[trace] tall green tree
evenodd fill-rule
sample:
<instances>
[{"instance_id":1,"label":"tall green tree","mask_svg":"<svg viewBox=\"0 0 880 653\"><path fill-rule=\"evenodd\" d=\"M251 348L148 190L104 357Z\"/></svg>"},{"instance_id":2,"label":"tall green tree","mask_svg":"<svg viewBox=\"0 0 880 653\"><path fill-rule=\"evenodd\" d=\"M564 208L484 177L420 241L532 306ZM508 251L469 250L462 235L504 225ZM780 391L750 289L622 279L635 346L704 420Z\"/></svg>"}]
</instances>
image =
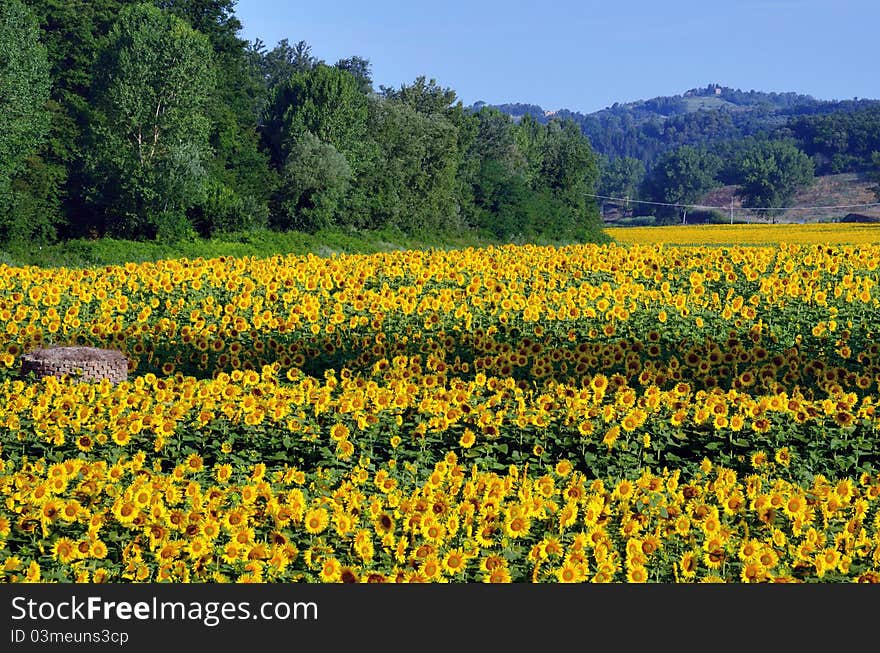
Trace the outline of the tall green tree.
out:
<instances>
[{"instance_id":1,"label":"tall green tree","mask_svg":"<svg viewBox=\"0 0 880 653\"><path fill-rule=\"evenodd\" d=\"M266 92L270 91L279 84L288 81L294 74L308 72L323 62L312 55L310 45L302 40L293 45L284 37L270 50L266 51L264 44L258 40L254 43L254 51L259 55L257 62Z\"/></svg>"},{"instance_id":2,"label":"tall green tree","mask_svg":"<svg viewBox=\"0 0 880 653\"><path fill-rule=\"evenodd\" d=\"M598 194L610 197L636 199L645 175L645 166L640 160L630 157L621 157L610 160L605 157L600 165L600 180L598 186Z\"/></svg>"},{"instance_id":3,"label":"tall green tree","mask_svg":"<svg viewBox=\"0 0 880 653\"><path fill-rule=\"evenodd\" d=\"M483 108L473 116L477 126L475 137L467 155L481 160L494 160L510 173L523 172L526 164L525 159L519 150L514 135L513 122L511 118L497 109L488 106Z\"/></svg>"},{"instance_id":4,"label":"tall green tree","mask_svg":"<svg viewBox=\"0 0 880 653\"><path fill-rule=\"evenodd\" d=\"M332 144L323 142L310 132L304 132L292 143L281 178L280 191L281 202L275 224L282 229L293 229L303 231L311 231L337 223L341 205L353 177L353 172L346 159Z\"/></svg>"},{"instance_id":5,"label":"tall green tree","mask_svg":"<svg viewBox=\"0 0 880 653\"><path fill-rule=\"evenodd\" d=\"M13 190L13 178L27 168L28 161L39 149L48 130L50 116L46 106L49 97L50 81L46 48L40 43L37 25L33 15L17 0L0 0L0 203L0 241L29 239L33 234L34 226L23 222L17 214L16 195Z\"/></svg>"},{"instance_id":6,"label":"tall green tree","mask_svg":"<svg viewBox=\"0 0 880 653\"><path fill-rule=\"evenodd\" d=\"M524 176L532 191L543 196L542 202L548 207L545 212L546 218L531 226L534 231L552 238L601 238L601 220L595 200L587 195L595 193L599 175L597 159L588 141L576 124L570 120L554 119L544 126L526 114L514 130L514 139L518 150L525 159Z\"/></svg>"},{"instance_id":7,"label":"tall green tree","mask_svg":"<svg viewBox=\"0 0 880 653\"><path fill-rule=\"evenodd\" d=\"M421 113L406 102L384 99L375 104L370 125L370 137L375 146L370 160L358 168L357 188L353 199L352 214L361 226L392 226L408 232L439 230L461 227L456 178L459 157L457 129L442 113Z\"/></svg>"},{"instance_id":8,"label":"tall green tree","mask_svg":"<svg viewBox=\"0 0 880 653\"><path fill-rule=\"evenodd\" d=\"M749 207L781 207L789 203L799 187L811 184L814 178L814 165L812 159L790 142L784 141L766 141L743 153L737 164L740 187L737 192L743 199L743 205Z\"/></svg>"},{"instance_id":9,"label":"tall green tree","mask_svg":"<svg viewBox=\"0 0 880 653\"><path fill-rule=\"evenodd\" d=\"M264 226L268 215L268 201L277 180L269 166L268 157L261 151L257 124L259 113L265 106L265 87L261 74L252 64L248 49L248 42L238 36L242 26L234 12L235 0L153 0L158 7L184 20L194 29L207 36L211 44L216 75L216 84L207 104L206 112L211 126L209 136L212 156L204 162L209 178L205 201L196 209L190 211L191 216L197 215L203 232L210 233L217 230L237 230Z\"/></svg>"},{"instance_id":10,"label":"tall green tree","mask_svg":"<svg viewBox=\"0 0 880 653\"><path fill-rule=\"evenodd\" d=\"M548 136L546 125L540 124L531 114L526 114L520 120L513 132L516 149L522 155L525 162L523 173L528 184L532 187L540 186L542 182L543 155L545 150L545 142Z\"/></svg>"},{"instance_id":11,"label":"tall green tree","mask_svg":"<svg viewBox=\"0 0 880 653\"><path fill-rule=\"evenodd\" d=\"M419 119L413 120L404 120L402 124L415 127L418 122L427 129L430 145L426 148L429 152L434 145L448 137L453 140L447 145L448 154L456 157L454 164L448 168L449 155L425 154L432 163L427 168L435 175L429 183L432 190L430 203L438 200L441 206L449 201L449 208L444 216L434 210L434 217L421 221L423 225L434 224L447 228L453 225L457 228L469 219L469 208L473 203L471 192L473 179L479 167L474 160L466 155L477 136L478 126L471 113L465 109L453 89L440 85L436 79L419 76L410 84L404 84L396 89L380 85L381 97L387 105L399 105L411 109ZM437 161L444 161L440 166Z\"/></svg>"},{"instance_id":12,"label":"tall green tree","mask_svg":"<svg viewBox=\"0 0 880 653\"><path fill-rule=\"evenodd\" d=\"M89 159L94 205L103 220L101 225L107 233L128 237L175 237L187 228L186 210L200 199L206 178L205 163L210 155L208 141L210 126L206 111L215 83L211 46L207 38L194 30L184 21L151 5L139 4L123 9L100 54L93 95L95 113L91 126L92 151Z\"/></svg>"},{"instance_id":13,"label":"tall green tree","mask_svg":"<svg viewBox=\"0 0 880 653\"><path fill-rule=\"evenodd\" d=\"M455 91L450 88L445 88L438 84L435 79L429 79L424 76L420 76L410 85L405 84L397 89L380 85L381 95L389 100L400 102L408 105L413 109L423 114L444 113L456 104L457 98Z\"/></svg>"},{"instance_id":14,"label":"tall green tree","mask_svg":"<svg viewBox=\"0 0 880 653\"><path fill-rule=\"evenodd\" d=\"M31 158L27 175L31 206L36 214L53 217L58 223L60 236L81 235L91 226L91 208L86 206L84 164L91 110L89 104L96 59L101 42L118 16L120 10L129 0L91 0L87 2L66 2L58 0L24 0L37 19L47 50L52 84L50 101L51 125L46 141L38 156Z\"/></svg>"},{"instance_id":15,"label":"tall green tree","mask_svg":"<svg viewBox=\"0 0 880 653\"><path fill-rule=\"evenodd\" d=\"M284 165L292 146L301 135L309 131L323 142L331 144L348 159L350 165L357 166L357 155L369 115L368 99L360 91L358 82L349 72L320 63L311 70L295 73L288 79L277 84L271 93L262 128L263 139L273 165L279 169Z\"/></svg>"},{"instance_id":16,"label":"tall green tree","mask_svg":"<svg viewBox=\"0 0 880 653\"><path fill-rule=\"evenodd\" d=\"M373 92L373 85L371 69L371 65L368 59L356 56L342 59L336 62L335 66L352 74L358 82L360 89L363 93L368 95Z\"/></svg>"},{"instance_id":17,"label":"tall green tree","mask_svg":"<svg viewBox=\"0 0 880 653\"><path fill-rule=\"evenodd\" d=\"M574 122L569 120L552 120L547 127L548 136L544 141L542 154L541 179L544 185L552 190L557 197L576 212L586 213L588 203L594 207L596 202L592 199L587 200L586 193L593 193L597 185L599 174L596 156L593 152L588 141Z\"/></svg>"},{"instance_id":18,"label":"tall green tree","mask_svg":"<svg viewBox=\"0 0 880 653\"><path fill-rule=\"evenodd\" d=\"M655 202L686 205L696 203L703 194L719 185L717 177L722 165L719 157L703 149L689 146L683 146L664 155L646 178L645 187L645 194ZM676 207L660 208L658 213L667 215L676 213ZM686 221L687 207L679 207L678 211L682 217L682 221Z\"/></svg>"}]
</instances>

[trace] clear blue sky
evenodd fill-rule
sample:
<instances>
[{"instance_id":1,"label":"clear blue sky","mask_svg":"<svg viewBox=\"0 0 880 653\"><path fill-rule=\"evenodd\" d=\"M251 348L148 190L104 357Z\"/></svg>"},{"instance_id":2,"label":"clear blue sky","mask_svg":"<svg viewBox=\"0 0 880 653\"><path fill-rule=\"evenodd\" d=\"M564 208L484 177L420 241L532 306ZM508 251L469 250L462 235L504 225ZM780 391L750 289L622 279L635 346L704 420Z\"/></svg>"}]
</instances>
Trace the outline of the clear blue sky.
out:
<instances>
[{"instance_id":1,"label":"clear blue sky","mask_svg":"<svg viewBox=\"0 0 880 653\"><path fill-rule=\"evenodd\" d=\"M284 37L293 43L303 40L311 45L313 55L330 63L356 54L371 61L374 85L398 87L423 75L455 90L465 105L480 100L490 103L519 102L538 104L544 108L591 112L612 104L678 93L712 83L744 90L795 91L823 99L880 98L880 79L877 32L880 21L880 0L638 0L556 0L550 3L489 0L436 0L432 2L346 1L283 2L279 0L238 0L234 11L244 27L239 36L252 41L258 37L270 48Z\"/></svg>"}]
</instances>

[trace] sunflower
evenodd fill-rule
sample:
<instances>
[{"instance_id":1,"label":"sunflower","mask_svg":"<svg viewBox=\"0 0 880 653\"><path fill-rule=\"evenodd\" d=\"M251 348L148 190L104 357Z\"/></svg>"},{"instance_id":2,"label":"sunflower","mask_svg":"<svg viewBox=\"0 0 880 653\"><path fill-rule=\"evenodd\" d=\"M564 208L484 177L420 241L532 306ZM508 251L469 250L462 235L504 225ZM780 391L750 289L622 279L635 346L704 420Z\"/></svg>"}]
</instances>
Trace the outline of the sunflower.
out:
<instances>
[{"instance_id":1,"label":"sunflower","mask_svg":"<svg viewBox=\"0 0 880 653\"><path fill-rule=\"evenodd\" d=\"M837 425L841 427L848 427L853 423L854 419L853 415L847 411L837 411L834 416L834 420Z\"/></svg>"},{"instance_id":2,"label":"sunflower","mask_svg":"<svg viewBox=\"0 0 880 653\"><path fill-rule=\"evenodd\" d=\"M633 496L634 488L633 484L628 480L623 478L617 485L612 494L612 499L615 499L624 502L628 501Z\"/></svg>"},{"instance_id":3,"label":"sunflower","mask_svg":"<svg viewBox=\"0 0 880 653\"><path fill-rule=\"evenodd\" d=\"M203 461L202 457L195 453L191 453L186 459L184 464L187 472L194 473L201 471L203 467Z\"/></svg>"},{"instance_id":4,"label":"sunflower","mask_svg":"<svg viewBox=\"0 0 880 653\"><path fill-rule=\"evenodd\" d=\"M91 544L90 554L92 558L99 559L105 559L108 553L108 549L106 545L103 541L99 540L94 540Z\"/></svg>"},{"instance_id":5,"label":"sunflower","mask_svg":"<svg viewBox=\"0 0 880 653\"><path fill-rule=\"evenodd\" d=\"M806 512L807 504L806 498L798 494L794 494L785 501L783 505L783 512L791 519L803 518Z\"/></svg>"},{"instance_id":6,"label":"sunflower","mask_svg":"<svg viewBox=\"0 0 880 653\"><path fill-rule=\"evenodd\" d=\"M218 482L224 484L228 482L232 476L233 470L231 464L216 464L214 470L215 468L215 476Z\"/></svg>"},{"instance_id":7,"label":"sunflower","mask_svg":"<svg viewBox=\"0 0 880 653\"><path fill-rule=\"evenodd\" d=\"M626 575L627 581L631 583L646 583L648 580L648 571L643 565L634 565L629 568Z\"/></svg>"},{"instance_id":8,"label":"sunflower","mask_svg":"<svg viewBox=\"0 0 880 653\"><path fill-rule=\"evenodd\" d=\"M442 564L435 554L431 554L425 558L425 559L422 563L420 571L428 581L438 578L442 570Z\"/></svg>"},{"instance_id":9,"label":"sunflower","mask_svg":"<svg viewBox=\"0 0 880 653\"><path fill-rule=\"evenodd\" d=\"M508 565L507 559L500 555L496 554L490 554L481 559L480 564L480 568L485 571L490 572L498 568L506 568Z\"/></svg>"},{"instance_id":10,"label":"sunflower","mask_svg":"<svg viewBox=\"0 0 880 653\"><path fill-rule=\"evenodd\" d=\"M604 436L602 441L609 449L613 448L615 442L619 439L621 427L618 425L614 425L606 432Z\"/></svg>"},{"instance_id":11,"label":"sunflower","mask_svg":"<svg viewBox=\"0 0 880 653\"><path fill-rule=\"evenodd\" d=\"M337 423L331 428L330 433L331 438L335 441L340 442L344 440L347 440L350 435L350 430L347 425L341 423Z\"/></svg>"},{"instance_id":12,"label":"sunflower","mask_svg":"<svg viewBox=\"0 0 880 653\"><path fill-rule=\"evenodd\" d=\"M375 520L375 527L377 534L384 535L393 532L395 525L393 517L386 512L382 512Z\"/></svg>"},{"instance_id":13,"label":"sunflower","mask_svg":"<svg viewBox=\"0 0 880 653\"><path fill-rule=\"evenodd\" d=\"M83 511L81 504L76 500L74 499L67 502L61 509L60 514L63 520L68 522L72 522L76 520L78 515Z\"/></svg>"},{"instance_id":14,"label":"sunflower","mask_svg":"<svg viewBox=\"0 0 880 653\"><path fill-rule=\"evenodd\" d=\"M447 534L445 525L441 524L433 515L429 515L421 525L420 530L423 537L428 541L435 544L441 544L444 540Z\"/></svg>"},{"instance_id":15,"label":"sunflower","mask_svg":"<svg viewBox=\"0 0 880 653\"><path fill-rule=\"evenodd\" d=\"M359 577L353 568L349 566L342 566L339 572L339 582L346 584L350 584L359 583L360 581Z\"/></svg>"},{"instance_id":16,"label":"sunflower","mask_svg":"<svg viewBox=\"0 0 880 653\"><path fill-rule=\"evenodd\" d=\"M507 567L496 567L483 576L483 583L491 583L508 584L512 582L511 574Z\"/></svg>"},{"instance_id":17,"label":"sunflower","mask_svg":"<svg viewBox=\"0 0 880 653\"><path fill-rule=\"evenodd\" d=\"M42 576L42 571L39 564L35 561L31 561L28 567L26 575L26 582L31 583L36 583L40 581Z\"/></svg>"},{"instance_id":18,"label":"sunflower","mask_svg":"<svg viewBox=\"0 0 880 653\"><path fill-rule=\"evenodd\" d=\"M112 437L113 442L120 446L125 446L130 443L131 437L131 433L127 430L122 428L118 428L113 430L111 437Z\"/></svg>"},{"instance_id":19,"label":"sunflower","mask_svg":"<svg viewBox=\"0 0 880 653\"><path fill-rule=\"evenodd\" d=\"M504 528L505 532L509 537L516 538L524 537L529 531L531 527L531 520L527 517L523 515L515 515L509 514L504 523Z\"/></svg>"},{"instance_id":20,"label":"sunflower","mask_svg":"<svg viewBox=\"0 0 880 653\"><path fill-rule=\"evenodd\" d=\"M563 565L554 571L554 575L559 583L580 583L585 581L587 571L584 566L569 560L564 562Z\"/></svg>"},{"instance_id":21,"label":"sunflower","mask_svg":"<svg viewBox=\"0 0 880 653\"><path fill-rule=\"evenodd\" d=\"M775 454L775 461L779 464L788 467L791 461L791 455L788 447L781 447Z\"/></svg>"},{"instance_id":22,"label":"sunflower","mask_svg":"<svg viewBox=\"0 0 880 653\"><path fill-rule=\"evenodd\" d=\"M467 559L462 550L456 548L448 551L442 561L443 571L449 575L456 575L464 572L467 565Z\"/></svg>"},{"instance_id":23,"label":"sunflower","mask_svg":"<svg viewBox=\"0 0 880 653\"><path fill-rule=\"evenodd\" d=\"M551 536L549 536L543 539L543 549L545 554L549 557L560 557L563 555L564 551L562 544L558 538Z\"/></svg>"},{"instance_id":24,"label":"sunflower","mask_svg":"<svg viewBox=\"0 0 880 653\"><path fill-rule=\"evenodd\" d=\"M53 556L59 561L64 564L67 564L78 558L78 553L75 542L67 537L60 537L53 545L52 550Z\"/></svg>"},{"instance_id":25,"label":"sunflower","mask_svg":"<svg viewBox=\"0 0 880 653\"><path fill-rule=\"evenodd\" d=\"M329 523L329 515L326 509L322 507L318 507L307 512L304 520L306 531L310 534L314 535L323 532L327 527Z\"/></svg>"},{"instance_id":26,"label":"sunflower","mask_svg":"<svg viewBox=\"0 0 880 653\"><path fill-rule=\"evenodd\" d=\"M564 478L568 476L573 470L573 466L571 462L567 460L562 460L557 463L554 469L555 473L559 476Z\"/></svg>"},{"instance_id":27,"label":"sunflower","mask_svg":"<svg viewBox=\"0 0 880 653\"><path fill-rule=\"evenodd\" d=\"M329 583L336 582L340 579L342 567L336 558L332 557L328 557L323 560L319 576L322 582Z\"/></svg>"},{"instance_id":28,"label":"sunflower","mask_svg":"<svg viewBox=\"0 0 880 653\"><path fill-rule=\"evenodd\" d=\"M773 569L777 564L779 559L778 555L772 548L766 547L757 555L757 561L763 566L766 571Z\"/></svg>"},{"instance_id":29,"label":"sunflower","mask_svg":"<svg viewBox=\"0 0 880 653\"><path fill-rule=\"evenodd\" d=\"M682 576L687 579L693 579L696 575L698 564L698 558L694 551L687 551L683 553L678 562L678 568Z\"/></svg>"},{"instance_id":30,"label":"sunflower","mask_svg":"<svg viewBox=\"0 0 880 653\"><path fill-rule=\"evenodd\" d=\"M717 537L713 537L708 540L704 544L705 553L703 557L704 563L711 569L716 569L720 568L726 557L726 553L723 546L721 539Z\"/></svg>"},{"instance_id":31,"label":"sunflower","mask_svg":"<svg viewBox=\"0 0 880 653\"><path fill-rule=\"evenodd\" d=\"M745 539L740 546L738 552L740 559L747 561L752 561L756 559L762 550L760 543L756 540L752 539Z\"/></svg>"},{"instance_id":32,"label":"sunflower","mask_svg":"<svg viewBox=\"0 0 880 653\"><path fill-rule=\"evenodd\" d=\"M834 548L828 547L816 555L817 565L817 571L820 567L820 561L822 566L827 570L832 570L836 568L841 559L840 552Z\"/></svg>"}]
</instances>

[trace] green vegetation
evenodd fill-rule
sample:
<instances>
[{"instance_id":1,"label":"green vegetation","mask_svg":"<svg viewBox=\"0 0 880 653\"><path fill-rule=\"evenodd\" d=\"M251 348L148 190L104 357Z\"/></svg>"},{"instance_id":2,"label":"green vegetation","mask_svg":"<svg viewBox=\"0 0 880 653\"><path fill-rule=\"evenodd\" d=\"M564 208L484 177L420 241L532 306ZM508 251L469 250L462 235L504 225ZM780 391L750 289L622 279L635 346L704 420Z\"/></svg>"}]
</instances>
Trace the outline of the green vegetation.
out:
<instances>
[{"instance_id":1,"label":"green vegetation","mask_svg":"<svg viewBox=\"0 0 880 653\"><path fill-rule=\"evenodd\" d=\"M0 129L0 240L22 242L39 235L50 226L45 220L32 221L33 212L27 210L29 187L33 169L40 165L32 158L42 142L48 129L49 115L46 106L49 95L49 74L46 49L39 41L39 34L34 19L18 0L0 0L0 114L2 122Z\"/></svg>"},{"instance_id":2,"label":"green vegetation","mask_svg":"<svg viewBox=\"0 0 880 653\"><path fill-rule=\"evenodd\" d=\"M780 207L790 201L798 187L808 185L813 181L813 161L793 144L780 141L768 141L749 151L737 163L741 183L739 194L743 197L744 205L748 207Z\"/></svg>"},{"instance_id":3,"label":"green vegetation","mask_svg":"<svg viewBox=\"0 0 880 653\"><path fill-rule=\"evenodd\" d=\"M600 159L599 195L676 204L695 204L706 192L725 185L734 186L745 207L783 205L812 186L814 174L824 176L852 173L873 176L879 164L871 157L880 149L880 103L876 100L824 101L794 93L747 92L714 85L680 94L621 104L587 115L560 109L552 115L578 123ZM540 105L509 104L498 107L519 121L527 118L546 123L548 119ZM656 207L651 210L661 223L691 218L694 212L680 207ZM648 211L647 205L633 205L640 211ZM855 184L848 194L858 195ZM819 205L833 203L820 198Z\"/></svg>"},{"instance_id":4,"label":"green vegetation","mask_svg":"<svg viewBox=\"0 0 880 653\"><path fill-rule=\"evenodd\" d=\"M369 60L354 55L331 65L312 56L309 44L282 40L272 49L240 39L233 0L94 1L77 8L47 0L0 0L0 105L12 118L0 139L0 245L13 255L35 256L23 244L42 246L70 242L59 254L78 251L85 260L113 258L124 249L137 259L168 251L206 248L219 237L287 243L288 237L267 238L267 228L277 234L301 233L290 242L311 242L320 235L390 231L418 241L433 241L433 234L460 233L465 242L488 238L496 242L605 241L596 204L587 197L595 191L600 169L588 140L571 120L517 122L500 112L467 110L453 91L424 76L397 88L373 88ZM119 239L156 244L119 246Z\"/></svg>"},{"instance_id":5,"label":"green vegetation","mask_svg":"<svg viewBox=\"0 0 880 653\"><path fill-rule=\"evenodd\" d=\"M181 258L255 257L260 258L281 254L331 256L335 254L366 254L396 250L459 249L483 247L511 242L523 243L515 240L501 241L491 235L472 231L459 231L407 234L396 229L364 230L349 228L331 227L309 233L297 231L279 232L268 228L218 234L210 238L190 237L171 242L163 241L134 241L107 237L93 240L77 239L35 248L21 244L8 246L0 251L0 264L13 266L70 267L95 267ZM573 239L557 239L541 237L533 239L536 244L559 246L581 241Z\"/></svg>"},{"instance_id":6,"label":"green vegetation","mask_svg":"<svg viewBox=\"0 0 880 653\"><path fill-rule=\"evenodd\" d=\"M207 104L215 82L211 48L207 38L175 16L148 5L135 5L123 9L98 55L98 71L93 86L92 118L89 124L89 144L86 165L92 188L92 203L102 232L120 237L174 240L187 231L186 209L197 203L204 191L206 174L204 162L209 156Z\"/></svg>"},{"instance_id":7,"label":"green vegetation","mask_svg":"<svg viewBox=\"0 0 880 653\"><path fill-rule=\"evenodd\" d=\"M721 159L710 152L688 146L684 146L666 154L653 169L645 182L645 195L655 202L669 204L693 204L707 191L717 185L717 176L722 164ZM675 207L659 207L655 210L659 215L666 216L679 212ZM686 210L681 210L682 220L686 220Z\"/></svg>"}]
</instances>

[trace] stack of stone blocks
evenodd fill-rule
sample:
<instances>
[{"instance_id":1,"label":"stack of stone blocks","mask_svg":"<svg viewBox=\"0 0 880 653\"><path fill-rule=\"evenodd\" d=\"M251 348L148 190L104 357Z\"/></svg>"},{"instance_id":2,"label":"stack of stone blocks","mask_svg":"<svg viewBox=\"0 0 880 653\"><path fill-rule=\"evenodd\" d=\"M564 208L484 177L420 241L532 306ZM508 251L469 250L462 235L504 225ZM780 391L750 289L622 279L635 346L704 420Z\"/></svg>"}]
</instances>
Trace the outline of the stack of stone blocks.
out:
<instances>
[{"instance_id":1,"label":"stack of stone blocks","mask_svg":"<svg viewBox=\"0 0 880 653\"><path fill-rule=\"evenodd\" d=\"M38 350L22 355L21 376L26 377L32 372L37 379L48 376L62 377L66 375L75 380L82 381L99 381L106 379L115 384L126 381L128 377L128 361L122 352L88 347L54 347Z\"/></svg>"}]
</instances>

